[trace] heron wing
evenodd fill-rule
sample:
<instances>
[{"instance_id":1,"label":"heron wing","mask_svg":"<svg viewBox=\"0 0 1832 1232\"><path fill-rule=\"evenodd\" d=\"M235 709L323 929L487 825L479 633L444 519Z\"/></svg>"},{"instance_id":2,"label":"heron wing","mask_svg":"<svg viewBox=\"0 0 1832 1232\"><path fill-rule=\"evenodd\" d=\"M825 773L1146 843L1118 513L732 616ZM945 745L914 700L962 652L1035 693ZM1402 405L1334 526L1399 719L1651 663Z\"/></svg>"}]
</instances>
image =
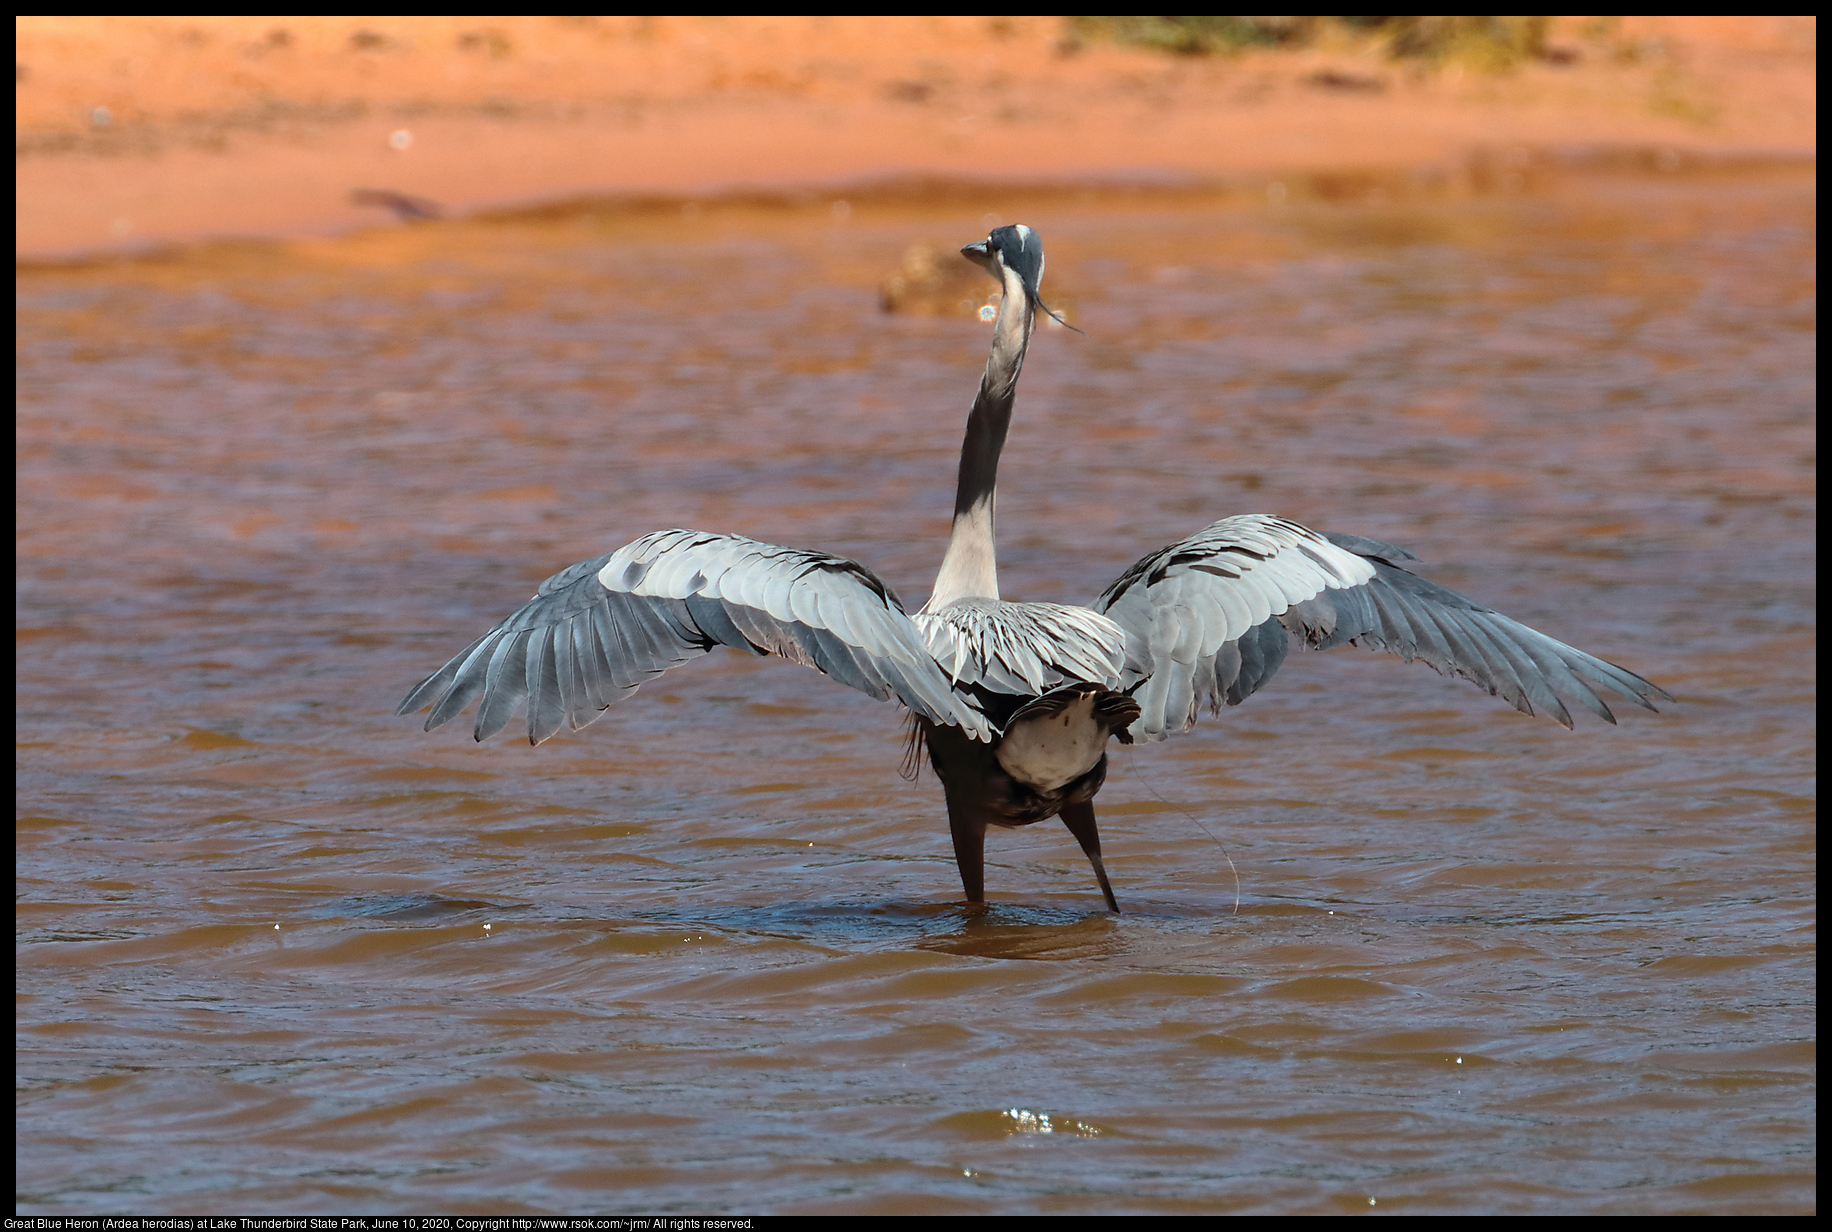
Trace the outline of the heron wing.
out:
<instances>
[{"instance_id":1,"label":"heron wing","mask_svg":"<svg viewBox=\"0 0 1832 1232\"><path fill-rule=\"evenodd\" d=\"M839 556L772 545L736 536L682 530L652 533L610 554L569 567L542 583L533 599L414 688L398 707L403 715L431 705L426 729L437 728L480 699L474 735L479 741L501 729L526 699L530 743L539 744L566 724L578 731L657 674L722 645L757 655L772 654L818 670L881 701L894 697L918 715L986 737L985 719L958 699L894 592L865 566Z\"/></svg>"},{"instance_id":2,"label":"heron wing","mask_svg":"<svg viewBox=\"0 0 1832 1232\"><path fill-rule=\"evenodd\" d=\"M1633 673L1578 651L1400 567L1394 561L1415 558L1403 548L1359 536L1321 533L1265 514L1227 518L1136 563L1093 604L1127 631L1127 681L1143 709L1131 732L1138 740L1157 740L1193 727L1200 705L1238 704L1266 683L1281 665L1292 635L1318 650L1348 642L1422 661L1444 674L1468 678L1528 714L1544 712L1569 728L1573 723L1561 697L1615 722L1598 689L1619 694L1646 708L1665 692Z\"/></svg>"}]
</instances>

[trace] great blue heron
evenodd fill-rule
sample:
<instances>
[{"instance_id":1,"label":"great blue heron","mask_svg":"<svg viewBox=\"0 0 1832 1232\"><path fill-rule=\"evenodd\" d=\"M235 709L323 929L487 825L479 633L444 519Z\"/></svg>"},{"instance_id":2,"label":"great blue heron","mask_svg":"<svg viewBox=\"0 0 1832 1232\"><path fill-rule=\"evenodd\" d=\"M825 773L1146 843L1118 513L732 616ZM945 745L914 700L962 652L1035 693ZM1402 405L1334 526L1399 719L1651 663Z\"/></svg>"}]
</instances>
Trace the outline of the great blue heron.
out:
<instances>
[{"instance_id":1,"label":"great blue heron","mask_svg":"<svg viewBox=\"0 0 1832 1232\"><path fill-rule=\"evenodd\" d=\"M1060 816L1089 858L1109 910L1119 911L1104 867L1092 801L1106 777L1108 740L1153 741L1191 729L1205 700L1212 711L1244 701L1275 674L1294 636L1315 650L1352 642L1472 680L1529 715L1541 710L1569 728L1573 721L1560 695L1613 724L1599 689L1649 709L1665 692L1638 675L1558 642L1402 568L1406 549L1357 535L1321 532L1266 514L1229 516L1136 562L1087 607L1001 601L995 561L994 506L996 472L1037 310L1044 259L1037 233L1022 225L1001 227L961 251L1002 285L990 356L965 429L951 537L929 602L913 616L874 572L846 558L726 534L677 529L657 532L548 578L533 599L408 693L400 714L431 705L428 731L480 700L473 734L479 741L501 729L525 699L530 743L539 745L566 723L577 731L659 673L720 646L808 665L882 701L894 697L911 711L914 734L944 785L955 855L968 901L982 902L984 832Z\"/></svg>"}]
</instances>

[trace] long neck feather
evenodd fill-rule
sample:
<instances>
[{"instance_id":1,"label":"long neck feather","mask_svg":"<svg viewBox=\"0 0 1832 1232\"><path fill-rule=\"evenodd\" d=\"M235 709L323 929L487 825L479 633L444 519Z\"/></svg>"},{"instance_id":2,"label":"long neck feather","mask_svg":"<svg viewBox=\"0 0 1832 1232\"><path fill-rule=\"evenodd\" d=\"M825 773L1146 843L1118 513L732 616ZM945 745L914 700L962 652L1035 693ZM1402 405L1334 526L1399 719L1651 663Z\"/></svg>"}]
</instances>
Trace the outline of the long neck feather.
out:
<instances>
[{"instance_id":1,"label":"long neck feather","mask_svg":"<svg viewBox=\"0 0 1832 1232\"><path fill-rule=\"evenodd\" d=\"M1007 433L1018 379L1034 324L1034 308L1017 274L1001 267L1004 295L995 324L990 357L969 416L960 461L956 502L951 538L926 611L935 611L962 598L999 598L994 541L994 506L998 462Z\"/></svg>"}]
</instances>

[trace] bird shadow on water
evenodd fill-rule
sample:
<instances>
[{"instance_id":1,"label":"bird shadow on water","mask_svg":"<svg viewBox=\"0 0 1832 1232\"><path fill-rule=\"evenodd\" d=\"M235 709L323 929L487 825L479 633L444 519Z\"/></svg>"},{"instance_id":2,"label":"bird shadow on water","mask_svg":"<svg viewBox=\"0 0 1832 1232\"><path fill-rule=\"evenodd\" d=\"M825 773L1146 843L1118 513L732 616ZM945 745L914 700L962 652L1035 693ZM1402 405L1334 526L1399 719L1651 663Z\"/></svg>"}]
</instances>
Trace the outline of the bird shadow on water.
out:
<instances>
[{"instance_id":1,"label":"bird shadow on water","mask_svg":"<svg viewBox=\"0 0 1832 1232\"><path fill-rule=\"evenodd\" d=\"M781 939L840 951L912 949L967 957L1064 961L1118 954L1130 946L1129 922L1153 929L1187 913L1142 911L1116 917L1105 912L1030 903L898 902L800 902L716 907L703 910L659 909L636 911L626 918L628 924ZM312 918L408 925L455 922L459 917L529 912L541 916L538 904L444 897L430 894L354 895L325 903L308 913Z\"/></svg>"},{"instance_id":2,"label":"bird shadow on water","mask_svg":"<svg viewBox=\"0 0 1832 1232\"><path fill-rule=\"evenodd\" d=\"M643 912L638 918L780 938L839 948L906 948L971 957L1011 959L1068 960L1119 953L1127 944L1121 916L1032 904L1003 903L973 905L957 902L800 903L718 909L707 912Z\"/></svg>"}]
</instances>

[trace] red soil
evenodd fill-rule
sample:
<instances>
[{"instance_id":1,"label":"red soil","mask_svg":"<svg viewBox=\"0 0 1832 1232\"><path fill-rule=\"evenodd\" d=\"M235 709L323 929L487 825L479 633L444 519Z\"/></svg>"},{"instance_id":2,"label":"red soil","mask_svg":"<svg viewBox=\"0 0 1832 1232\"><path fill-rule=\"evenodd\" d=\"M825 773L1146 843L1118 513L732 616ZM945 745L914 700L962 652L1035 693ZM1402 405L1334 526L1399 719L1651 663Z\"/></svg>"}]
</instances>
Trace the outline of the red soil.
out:
<instances>
[{"instance_id":1,"label":"red soil","mask_svg":"<svg viewBox=\"0 0 1832 1232\"><path fill-rule=\"evenodd\" d=\"M704 195L739 186L828 186L909 174L1015 183L1161 176L1241 181L1329 169L1393 170L1456 163L1477 148L1621 147L1810 156L1816 148L1816 20L1810 17L1555 18L1550 60L1502 75L1410 69L1355 45L1195 59L1100 44L1069 48L1060 18L829 18L26 17L17 19L17 253L25 257L225 234L306 234L344 228L383 217L350 201L354 188L387 189L466 209L595 194Z\"/></svg>"}]
</instances>

